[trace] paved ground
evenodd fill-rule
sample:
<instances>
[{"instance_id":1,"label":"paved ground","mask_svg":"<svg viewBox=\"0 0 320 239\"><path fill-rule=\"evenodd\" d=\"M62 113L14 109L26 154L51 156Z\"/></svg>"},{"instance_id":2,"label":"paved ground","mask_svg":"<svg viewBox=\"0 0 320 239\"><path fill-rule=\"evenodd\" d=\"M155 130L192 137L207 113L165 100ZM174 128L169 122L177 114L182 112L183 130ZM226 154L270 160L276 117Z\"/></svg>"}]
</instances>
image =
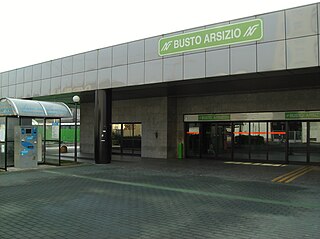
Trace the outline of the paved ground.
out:
<instances>
[{"instance_id":1,"label":"paved ground","mask_svg":"<svg viewBox=\"0 0 320 239\"><path fill-rule=\"evenodd\" d=\"M105 165L82 164L64 167L46 167L35 170L0 172L0 238L156 238L304 238L319 238L320 232L320 172L317 168L287 184L271 182L273 178L299 168L302 166L270 166L225 164L221 162L192 160L184 161L162 160L142 160L138 158L115 159L111 164Z\"/></svg>"}]
</instances>

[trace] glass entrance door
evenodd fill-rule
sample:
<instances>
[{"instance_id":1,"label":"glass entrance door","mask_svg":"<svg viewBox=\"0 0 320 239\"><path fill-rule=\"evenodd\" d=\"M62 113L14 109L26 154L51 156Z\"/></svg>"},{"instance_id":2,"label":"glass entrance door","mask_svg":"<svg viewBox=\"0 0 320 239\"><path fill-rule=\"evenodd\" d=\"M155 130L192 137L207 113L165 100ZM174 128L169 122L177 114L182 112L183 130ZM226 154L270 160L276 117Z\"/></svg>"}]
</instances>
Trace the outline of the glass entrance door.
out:
<instances>
[{"instance_id":1,"label":"glass entrance door","mask_svg":"<svg viewBox=\"0 0 320 239\"><path fill-rule=\"evenodd\" d=\"M289 162L307 162L307 122L295 121L289 121L288 124L288 141L289 145L288 150L288 158Z\"/></svg>"},{"instance_id":2,"label":"glass entrance door","mask_svg":"<svg viewBox=\"0 0 320 239\"><path fill-rule=\"evenodd\" d=\"M200 158L200 123L188 123L186 126L186 155L187 157L196 158Z\"/></svg>"}]
</instances>

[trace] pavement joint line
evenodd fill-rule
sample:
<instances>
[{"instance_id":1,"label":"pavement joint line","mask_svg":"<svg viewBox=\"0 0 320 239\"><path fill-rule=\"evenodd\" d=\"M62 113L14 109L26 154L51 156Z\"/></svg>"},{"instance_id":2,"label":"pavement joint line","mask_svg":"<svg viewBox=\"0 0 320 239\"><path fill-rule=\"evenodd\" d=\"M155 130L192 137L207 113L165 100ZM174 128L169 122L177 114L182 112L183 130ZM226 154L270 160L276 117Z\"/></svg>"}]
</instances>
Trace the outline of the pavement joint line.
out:
<instances>
[{"instance_id":1,"label":"pavement joint line","mask_svg":"<svg viewBox=\"0 0 320 239\"><path fill-rule=\"evenodd\" d=\"M320 205L304 203L287 202L274 200L266 199L255 198L242 196L232 195L220 193L210 192L206 192L197 190L178 188L169 187L156 185L152 184L140 183L131 182L100 178L92 177L81 175L64 173L55 171L43 170L42 172L68 177L78 178L90 180L98 182L109 183L128 186L141 187L150 189L154 189L167 191L174 192L190 194L205 196L222 198L232 200L238 200L257 203L261 203L279 205L289 207L303 208L312 209L320 209Z\"/></svg>"},{"instance_id":2,"label":"pavement joint line","mask_svg":"<svg viewBox=\"0 0 320 239\"><path fill-rule=\"evenodd\" d=\"M291 182L292 181L300 176L301 176L307 172L311 171L314 169L310 166L305 166L289 172L285 174L279 176L273 179L272 182L285 183Z\"/></svg>"}]
</instances>

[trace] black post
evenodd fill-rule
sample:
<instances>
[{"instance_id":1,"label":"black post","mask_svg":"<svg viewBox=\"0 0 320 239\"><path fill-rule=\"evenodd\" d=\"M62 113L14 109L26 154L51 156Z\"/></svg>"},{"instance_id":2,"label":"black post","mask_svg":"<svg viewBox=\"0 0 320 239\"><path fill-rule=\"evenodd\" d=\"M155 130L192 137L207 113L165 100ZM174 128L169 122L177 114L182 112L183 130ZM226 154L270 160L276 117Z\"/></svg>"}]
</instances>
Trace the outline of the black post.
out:
<instances>
[{"instance_id":1,"label":"black post","mask_svg":"<svg viewBox=\"0 0 320 239\"><path fill-rule=\"evenodd\" d=\"M75 132L74 147L75 147L74 150L74 161L77 162L77 102L75 102Z\"/></svg>"},{"instance_id":2,"label":"black post","mask_svg":"<svg viewBox=\"0 0 320 239\"><path fill-rule=\"evenodd\" d=\"M111 119L112 111L112 93L111 89L106 90L95 90L95 128L94 133L95 137L94 146L95 151L94 152L95 162L98 164L103 164L110 163L111 161L112 142L111 141L111 129L112 123Z\"/></svg>"}]
</instances>

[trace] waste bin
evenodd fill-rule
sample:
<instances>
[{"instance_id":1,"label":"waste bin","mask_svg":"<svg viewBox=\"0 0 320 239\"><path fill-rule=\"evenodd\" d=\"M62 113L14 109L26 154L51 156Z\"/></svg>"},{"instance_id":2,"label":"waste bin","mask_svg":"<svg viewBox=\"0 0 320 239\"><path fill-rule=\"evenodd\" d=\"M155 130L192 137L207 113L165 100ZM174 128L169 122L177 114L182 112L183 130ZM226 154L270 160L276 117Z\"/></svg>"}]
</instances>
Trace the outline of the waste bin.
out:
<instances>
[{"instance_id":1,"label":"waste bin","mask_svg":"<svg viewBox=\"0 0 320 239\"><path fill-rule=\"evenodd\" d=\"M179 143L178 146L178 159L181 159L179 160L183 159L183 143Z\"/></svg>"}]
</instances>

